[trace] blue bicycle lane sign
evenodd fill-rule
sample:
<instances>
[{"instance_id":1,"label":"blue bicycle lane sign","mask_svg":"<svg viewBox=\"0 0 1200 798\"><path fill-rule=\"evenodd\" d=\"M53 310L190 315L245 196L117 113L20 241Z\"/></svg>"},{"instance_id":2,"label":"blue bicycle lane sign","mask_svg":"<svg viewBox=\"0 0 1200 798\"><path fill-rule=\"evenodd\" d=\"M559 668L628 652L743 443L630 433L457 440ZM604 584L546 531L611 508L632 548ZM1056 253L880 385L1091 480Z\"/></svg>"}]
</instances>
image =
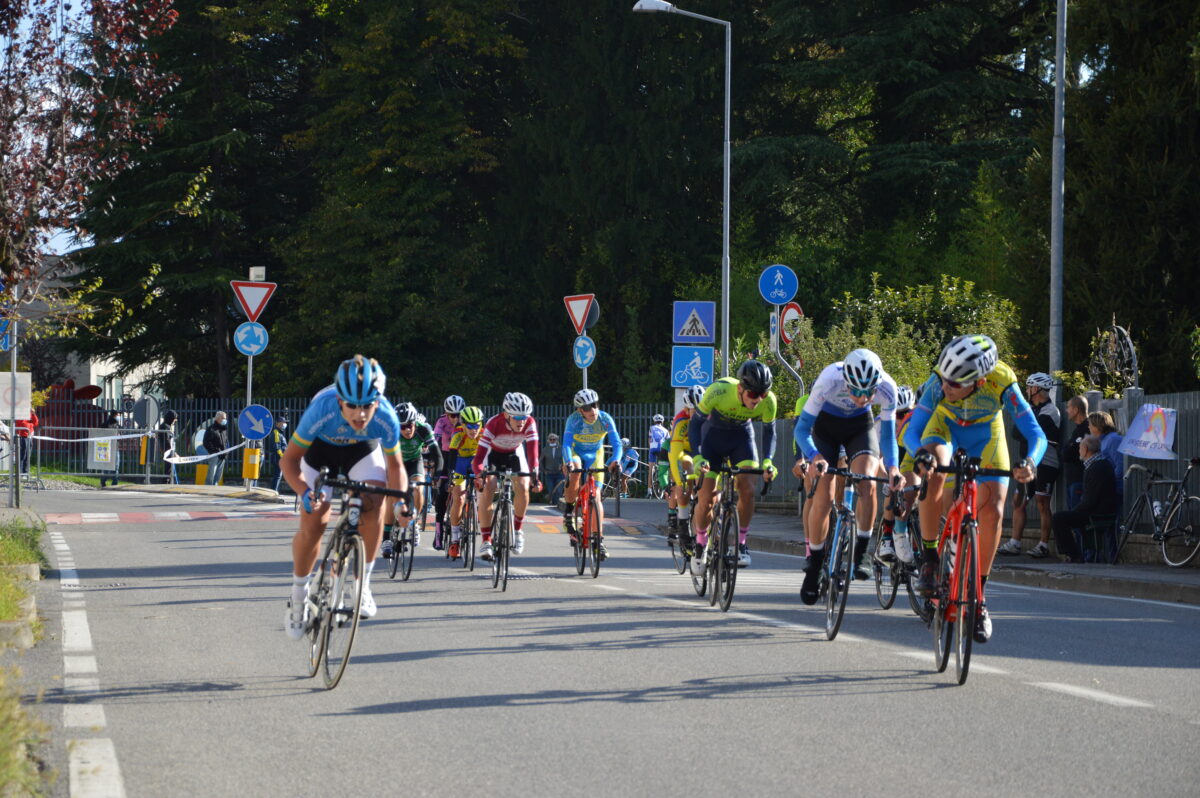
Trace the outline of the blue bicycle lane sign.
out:
<instances>
[{"instance_id":1,"label":"blue bicycle lane sign","mask_svg":"<svg viewBox=\"0 0 1200 798\"><path fill-rule=\"evenodd\" d=\"M671 365L671 387L685 388L698 384L706 387L713 381L715 356L713 347L673 346Z\"/></svg>"},{"instance_id":2,"label":"blue bicycle lane sign","mask_svg":"<svg viewBox=\"0 0 1200 798\"><path fill-rule=\"evenodd\" d=\"M761 275L758 283L760 294L767 303L777 305L784 305L791 301L795 296L799 288L798 277L792 269L782 264L775 264L765 268Z\"/></svg>"}]
</instances>

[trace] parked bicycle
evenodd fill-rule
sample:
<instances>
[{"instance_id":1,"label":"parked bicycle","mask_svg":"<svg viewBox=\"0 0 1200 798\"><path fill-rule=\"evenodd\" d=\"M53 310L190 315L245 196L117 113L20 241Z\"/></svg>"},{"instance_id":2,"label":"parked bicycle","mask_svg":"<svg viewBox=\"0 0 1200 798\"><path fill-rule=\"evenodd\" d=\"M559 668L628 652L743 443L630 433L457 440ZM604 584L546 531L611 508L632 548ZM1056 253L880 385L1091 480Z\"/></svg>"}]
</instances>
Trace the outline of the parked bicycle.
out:
<instances>
[{"instance_id":1,"label":"parked bicycle","mask_svg":"<svg viewBox=\"0 0 1200 798\"><path fill-rule=\"evenodd\" d=\"M506 590L509 573L509 563L511 551L515 544L514 509L513 500L514 496L513 479L521 477L537 478L536 473L516 471L506 469L485 470L479 476L483 478L497 477L496 507L492 529L492 540L493 554L491 562L492 580L492 588L499 587L502 592Z\"/></svg>"},{"instance_id":2,"label":"parked bicycle","mask_svg":"<svg viewBox=\"0 0 1200 798\"><path fill-rule=\"evenodd\" d=\"M602 527L597 509L598 504L595 474L604 473L606 468L572 468L571 473L585 474L581 482L573 513L575 534L571 541L576 572L579 576L583 574L590 560L592 578L598 577L601 562L605 559L601 555Z\"/></svg>"},{"instance_id":3,"label":"parked bicycle","mask_svg":"<svg viewBox=\"0 0 1200 798\"><path fill-rule=\"evenodd\" d=\"M360 482L330 478L323 467L313 487L313 494L319 496L325 486L343 490L342 509L329 537L315 577L310 582L305 600L307 623L306 634L309 640L309 677L314 676L322 667L326 689L332 689L337 686L346 668L359 622L366 557L365 546L358 527L362 509L361 494L370 494L408 499L409 493Z\"/></svg>"},{"instance_id":4,"label":"parked bicycle","mask_svg":"<svg viewBox=\"0 0 1200 798\"><path fill-rule=\"evenodd\" d=\"M1187 495L1187 482L1194 468L1200 465L1200 458L1192 458L1182 478L1177 480L1167 479L1157 472L1139 464L1131 464L1124 475L1127 483L1131 474L1136 471L1146 474L1148 480L1118 527L1112 561L1117 562L1129 537L1138 527L1144 518L1148 518L1153 540L1159 543L1164 561L1171 567L1183 567L1190 563L1200 551L1200 497ZM1161 487L1171 488L1165 504L1153 499L1152 490Z\"/></svg>"}]
</instances>

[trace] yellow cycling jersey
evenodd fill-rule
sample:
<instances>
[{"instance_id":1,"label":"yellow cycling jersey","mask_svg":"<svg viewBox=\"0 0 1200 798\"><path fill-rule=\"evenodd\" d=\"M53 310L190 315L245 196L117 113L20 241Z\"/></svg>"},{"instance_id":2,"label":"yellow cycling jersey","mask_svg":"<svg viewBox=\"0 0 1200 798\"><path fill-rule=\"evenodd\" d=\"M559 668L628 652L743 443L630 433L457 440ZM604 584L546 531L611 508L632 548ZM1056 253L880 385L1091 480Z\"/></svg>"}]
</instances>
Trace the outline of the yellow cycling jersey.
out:
<instances>
[{"instance_id":1,"label":"yellow cycling jersey","mask_svg":"<svg viewBox=\"0 0 1200 798\"><path fill-rule=\"evenodd\" d=\"M698 405L698 409L709 417L710 421L723 421L731 424L735 424L758 420L767 423L775 421L777 410L777 399L774 392L769 391L754 409L746 408L738 396L738 379L731 377L727 377L718 380L708 387Z\"/></svg>"},{"instance_id":2,"label":"yellow cycling jersey","mask_svg":"<svg viewBox=\"0 0 1200 798\"><path fill-rule=\"evenodd\" d=\"M478 449L479 437L471 438L463 426L457 426L451 438L450 445L450 450L457 450L460 457L473 457Z\"/></svg>"},{"instance_id":3,"label":"yellow cycling jersey","mask_svg":"<svg viewBox=\"0 0 1200 798\"><path fill-rule=\"evenodd\" d=\"M922 390L921 407L930 409L937 408L938 413L947 417L948 422L961 426L991 423L1000 413L1004 405L1006 391L1011 388L1010 400L1015 415L1018 403L1021 398L1015 373L1008 365L1002 362L998 362L979 387L964 399L952 402L945 398L939 377L935 374L927 382Z\"/></svg>"},{"instance_id":4,"label":"yellow cycling jersey","mask_svg":"<svg viewBox=\"0 0 1200 798\"><path fill-rule=\"evenodd\" d=\"M675 417L670 438L670 447L674 447L675 444L680 444L684 451L690 451L690 442L688 436L688 432L690 424L690 416L686 411L683 411Z\"/></svg>"}]
</instances>

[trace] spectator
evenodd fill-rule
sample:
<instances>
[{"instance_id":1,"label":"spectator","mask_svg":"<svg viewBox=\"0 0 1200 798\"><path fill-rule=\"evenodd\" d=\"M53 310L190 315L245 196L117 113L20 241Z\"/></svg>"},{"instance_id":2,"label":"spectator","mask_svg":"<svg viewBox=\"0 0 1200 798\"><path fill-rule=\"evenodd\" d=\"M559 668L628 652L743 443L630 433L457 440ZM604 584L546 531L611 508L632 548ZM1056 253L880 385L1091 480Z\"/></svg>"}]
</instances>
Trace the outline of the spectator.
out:
<instances>
[{"instance_id":1,"label":"spectator","mask_svg":"<svg viewBox=\"0 0 1200 798\"><path fill-rule=\"evenodd\" d=\"M1039 425L1047 439L1047 449L1037 467L1035 480L1027 485L1019 484L1013 494L1012 538L998 549L1002 555L1015 555L1021 553L1021 542L1026 521L1026 508L1032 494L1038 510L1040 530L1039 542L1027 552L1030 557L1043 558L1049 556L1049 541L1051 530L1051 498L1059 470L1059 450L1061 423L1061 413L1051 399L1050 392L1055 386L1054 380L1049 374L1037 372L1027 377L1026 394ZM1016 433L1020 441L1020 456L1025 457L1028 452L1028 444L1018 429Z\"/></svg>"},{"instance_id":2,"label":"spectator","mask_svg":"<svg viewBox=\"0 0 1200 798\"><path fill-rule=\"evenodd\" d=\"M1083 489L1080 500L1075 509L1056 512L1053 517L1053 526L1058 552L1067 556L1069 562L1084 562L1083 553L1076 540L1074 530L1084 528L1092 516L1111 515L1117 514L1119 506L1115 488L1116 478L1107 460L1101 453L1102 441L1097 435L1089 434L1078 444L1078 453L1084 465Z\"/></svg>"},{"instance_id":3,"label":"spectator","mask_svg":"<svg viewBox=\"0 0 1200 798\"><path fill-rule=\"evenodd\" d=\"M546 445L542 448L539 459L539 465L542 472L542 481L546 492L547 502L553 506L556 502L556 489L565 478L562 472L563 462L563 456L561 444L558 434L550 433L547 437Z\"/></svg>"},{"instance_id":4,"label":"spectator","mask_svg":"<svg viewBox=\"0 0 1200 798\"><path fill-rule=\"evenodd\" d=\"M18 420L14 423L18 437L20 472L22 474L28 473L30 454L30 436L39 423L39 418L31 408L29 419Z\"/></svg>"},{"instance_id":5,"label":"spectator","mask_svg":"<svg viewBox=\"0 0 1200 798\"><path fill-rule=\"evenodd\" d=\"M1123 456L1118 450L1123 440L1123 436L1118 433L1109 413L1102 411L1095 411L1088 414L1089 433L1098 436L1101 442L1100 453L1111 465L1114 473L1116 490L1119 508L1123 497Z\"/></svg>"},{"instance_id":6,"label":"spectator","mask_svg":"<svg viewBox=\"0 0 1200 798\"><path fill-rule=\"evenodd\" d=\"M1069 421L1074 424L1074 430L1068 435L1064 435L1061 450L1061 459L1066 489L1066 501L1067 509L1074 509L1079 502L1082 493L1084 468L1079 456L1079 444L1083 437L1090 434L1087 422L1088 404L1085 396L1080 395L1070 398L1067 404L1067 416Z\"/></svg>"},{"instance_id":7,"label":"spectator","mask_svg":"<svg viewBox=\"0 0 1200 798\"><path fill-rule=\"evenodd\" d=\"M177 413L172 409L168 409L163 414L159 423L156 428L156 437L157 445L163 457L173 456L175 448L175 424L177 420ZM178 479L175 463L168 463L169 469L168 484L178 484Z\"/></svg>"},{"instance_id":8,"label":"spectator","mask_svg":"<svg viewBox=\"0 0 1200 798\"><path fill-rule=\"evenodd\" d=\"M273 429L267 443L267 453L270 460L270 464L274 469L275 475L273 488L278 494L283 473L279 467L279 459L287 447L289 437L287 431L289 423L289 417L286 410L276 417Z\"/></svg>"},{"instance_id":9,"label":"spectator","mask_svg":"<svg viewBox=\"0 0 1200 798\"><path fill-rule=\"evenodd\" d=\"M114 440L109 442L113 460L113 464L111 480L112 485L115 486L119 483L120 463L120 454L119 447L120 441ZM104 422L101 427L106 429L119 430L121 425L119 411L110 410ZM100 487L105 488L107 479L102 471L100 479Z\"/></svg>"},{"instance_id":10,"label":"spectator","mask_svg":"<svg viewBox=\"0 0 1200 798\"><path fill-rule=\"evenodd\" d=\"M227 428L227 414L223 411L218 411L214 420L205 431L203 443L207 454L214 455L206 461L209 467L206 484L211 485L219 484L225 465L227 454L223 451L228 447Z\"/></svg>"}]
</instances>

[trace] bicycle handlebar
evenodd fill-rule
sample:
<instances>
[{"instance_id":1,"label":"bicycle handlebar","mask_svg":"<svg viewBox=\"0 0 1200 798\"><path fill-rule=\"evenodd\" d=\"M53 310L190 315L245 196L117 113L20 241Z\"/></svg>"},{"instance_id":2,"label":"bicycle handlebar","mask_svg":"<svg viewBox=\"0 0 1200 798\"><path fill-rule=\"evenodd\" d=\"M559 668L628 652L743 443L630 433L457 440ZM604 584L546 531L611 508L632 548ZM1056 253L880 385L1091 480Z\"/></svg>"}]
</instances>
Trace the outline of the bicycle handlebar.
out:
<instances>
[{"instance_id":1,"label":"bicycle handlebar","mask_svg":"<svg viewBox=\"0 0 1200 798\"><path fill-rule=\"evenodd\" d=\"M533 472L512 471L508 469L486 469L478 473L478 477L506 476L513 477L530 477L537 478L537 474Z\"/></svg>"},{"instance_id":2,"label":"bicycle handlebar","mask_svg":"<svg viewBox=\"0 0 1200 798\"><path fill-rule=\"evenodd\" d=\"M403 499L407 502L411 502L411 490L403 491L351 480L344 480L328 477L328 468L323 468L319 474L312 490L313 494L320 494L324 487L337 488L350 491L357 494L365 493Z\"/></svg>"},{"instance_id":3,"label":"bicycle handlebar","mask_svg":"<svg viewBox=\"0 0 1200 798\"><path fill-rule=\"evenodd\" d=\"M854 472L849 469L835 466L830 466L818 474L818 479L813 480L813 485L806 495L806 499L812 499L816 492L820 481L819 477L827 475L838 476L842 476L855 481L871 481L887 485L891 485L891 479L887 477L878 477L865 475Z\"/></svg>"}]
</instances>

